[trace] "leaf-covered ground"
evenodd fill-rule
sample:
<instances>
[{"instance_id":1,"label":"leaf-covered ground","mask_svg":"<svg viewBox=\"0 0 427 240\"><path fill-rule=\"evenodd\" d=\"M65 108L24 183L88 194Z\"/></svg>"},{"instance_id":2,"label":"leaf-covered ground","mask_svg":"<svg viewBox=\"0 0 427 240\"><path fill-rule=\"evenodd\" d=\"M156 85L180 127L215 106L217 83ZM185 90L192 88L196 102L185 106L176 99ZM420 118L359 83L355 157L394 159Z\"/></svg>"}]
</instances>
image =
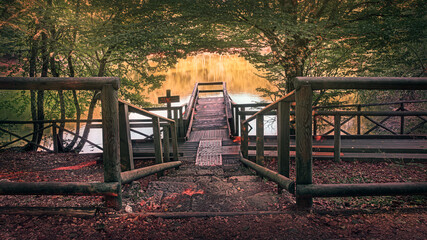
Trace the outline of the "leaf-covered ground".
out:
<instances>
[{"instance_id":1,"label":"leaf-covered ground","mask_svg":"<svg viewBox=\"0 0 427 240\"><path fill-rule=\"evenodd\" d=\"M271 208L281 214L199 218L165 219L149 216L142 211L127 214L124 209L118 211L103 209L101 197L47 196L0 196L0 206L87 207L97 207L101 210L93 217L83 218L53 215L49 216L0 215L0 239L124 239L344 239L427 239L427 196L368 197L338 198L319 198L314 200L314 206L310 212L303 212L295 209L295 198L287 192L279 196L279 204ZM102 181L102 165L96 157L90 155L0 152L0 181ZM427 163L395 163L391 162L375 163L344 162L339 164L328 161L315 161L313 168L314 183L347 183L427 181ZM146 189L149 181L156 180L156 175L139 180L136 184L124 187L124 195L131 197L136 185L141 192ZM275 183L267 183L267 187L272 191L277 191ZM277 163L273 160L267 162L268 166L274 169ZM137 162L139 167L152 163L148 162ZM291 176L295 173L292 169Z\"/></svg>"}]
</instances>

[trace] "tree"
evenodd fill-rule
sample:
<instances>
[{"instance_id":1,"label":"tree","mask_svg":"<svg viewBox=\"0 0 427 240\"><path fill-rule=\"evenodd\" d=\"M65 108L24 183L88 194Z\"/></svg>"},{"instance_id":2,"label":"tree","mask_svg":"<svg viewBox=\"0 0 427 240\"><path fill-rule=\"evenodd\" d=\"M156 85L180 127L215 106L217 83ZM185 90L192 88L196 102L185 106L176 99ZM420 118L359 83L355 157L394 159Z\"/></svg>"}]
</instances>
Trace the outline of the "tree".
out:
<instances>
[{"instance_id":1,"label":"tree","mask_svg":"<svg viewBox=\"0 0 427 240\"><path fill-rule=\"evenodd\" d=\"M391 0L386 1L348 0L305 1L287 0L265 1L247 0L238 1L189 1L185 4L193 6L182 12L198 17L198 22L209 22L217 27L217 34L228 48L238 48L240 53L261 70L267 70L265 76L276 86L277 90L259 89L270 95L281 96L293 89L293 79L298 76L350 76L357 75L361 76L373 74L379 75L387 74L395 76L399 74L398 69L387 66L377 61L380 57L383 60L391 57L397 59L411 51L413 56L417 51L410 50L411 46L425 45L425 35L426 23L425 18L426 6L424 1L418 0L405 1ZM424 57L419 56L402 63L409 69L417 69L418 74L426 71L422 64ZM417 75L409 72L405 75ZM203 12L197 15L196 11Z\"/></svg>"}]
</instances>

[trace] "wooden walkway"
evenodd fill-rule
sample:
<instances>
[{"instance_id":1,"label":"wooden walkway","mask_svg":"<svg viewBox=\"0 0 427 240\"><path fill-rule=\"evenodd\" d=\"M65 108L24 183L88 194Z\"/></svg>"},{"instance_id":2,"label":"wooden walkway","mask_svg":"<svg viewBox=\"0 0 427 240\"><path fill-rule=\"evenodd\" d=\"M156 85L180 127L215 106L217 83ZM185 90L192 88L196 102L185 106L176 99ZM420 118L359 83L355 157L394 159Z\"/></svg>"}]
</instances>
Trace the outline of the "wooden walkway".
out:
<instances>
[{"instance_id":1,"label":"wooden walkway","mask_svg":"<svg viewBox=\"0 0 427 240\"><path fill-rule=\"evenodd\" d=\"M150 206L157 206L161 209L167 208L169 212L231 212L276 210L271 207L278 201L279 195L273 192L267 184L240 163L239 158L239 145L229 138L225 113L223 98L200 98L197 103L195 115L189 140L180 144L180 161L185 162L180 168L155 181L150 182L148 188L143 197L143 202L146 209ZM205 151L205 155L199 153ZM216 161L220 158L220 162Z\"/></svg>"}]
</instances>

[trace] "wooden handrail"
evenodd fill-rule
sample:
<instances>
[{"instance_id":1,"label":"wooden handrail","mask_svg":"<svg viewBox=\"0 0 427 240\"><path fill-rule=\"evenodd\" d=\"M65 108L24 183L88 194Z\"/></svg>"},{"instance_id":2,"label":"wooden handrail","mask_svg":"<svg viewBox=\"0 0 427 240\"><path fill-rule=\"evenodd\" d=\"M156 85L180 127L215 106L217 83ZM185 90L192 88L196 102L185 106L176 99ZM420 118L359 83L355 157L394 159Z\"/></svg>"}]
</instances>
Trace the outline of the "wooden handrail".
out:
<instances>
[{"instance_id":1,"label":"wooden handrail","mask_svg":"<svg viewBox=\"0 0 427 240\"><path fill-rule=\"evenodd\" d=\"M175 122L174 120L158 115L150 112L146 110L134 105L119 99L119 103L125 104L129 106L129 111L132 112L138 113L145 116L153 118L157 117L158 118L165 121L170 123Z\"/></svg>"},{"instance_id":2,"label":"wooden handrail","mask_svg":"<svg viewBox=\"0 0 427 240\"><path fill-rule=\"evenodd\" d=\"M102 90L104 85L112 85L116 91L120 86L120 79L117 77L0 77L0 89L15 90Z\"/></svg>"},{"instance_id":3,"label":"wooden handrail","mask_svg":"<svg viewBox=\"0 0 427 240\"><path fill-rule=\"evenodd\" d=\"M201 82L197 84L201 86L204 85L223 85L223 82Z\"/></svg>"},{"instance_id":4,"label":"wooden handrail","mask_svg":"<svg viewBox=\"0 0 427 240\"><path fill-rule=\"evenodd\" d=\"M409 100L407 101L400 101L385 103L381 103L363 104L356 104L338 105L320 106L314 106L313 109L326 108L337 108L356 107L363 107L378 106L393 105L397 104L414 103L418 103L427 102L427 100Z\"/></svg>"},{"instance_id":5,"label":"wooden handrail","mask_svg":"<svg viewBox=\"0 0 427 240\"><path fill-rule=\"evenodd\" d=\"M188 121L188 120L190 116L192 111L191 109L193 108L196 101L196 99L198 95L198 85L201 83L196 83L191 95L185 111L185 113L183 117L184 120Z\"/></svg>"},{"instance_id":6,"label":"wooden handrail","mask_svg":"<svg viewBox=\"0 0 427 240\"><path fill-rule=\"evenodd\" d=\"M310 85L312 90L331 89L347 89L386 90L427 90L427 77L296 77L294 81L294 86L298 89L304 85Z\"/></svg>"},{"instance_id":7,"label":"wooden handrail","mask_svg":"<svg viewBox=\"0 0 427 240\"><path fill-rule=\"evenodd\" d=\"M256 113L248 118L243 122L244 124L247 123L256 118L256 116L272 110L273 109L277 108L278 103L283 101L288 102L294 102L295 100L295 91L293 91L282 97L276 101L272 103L260 110Z\"/></svg>"}]
</instances>

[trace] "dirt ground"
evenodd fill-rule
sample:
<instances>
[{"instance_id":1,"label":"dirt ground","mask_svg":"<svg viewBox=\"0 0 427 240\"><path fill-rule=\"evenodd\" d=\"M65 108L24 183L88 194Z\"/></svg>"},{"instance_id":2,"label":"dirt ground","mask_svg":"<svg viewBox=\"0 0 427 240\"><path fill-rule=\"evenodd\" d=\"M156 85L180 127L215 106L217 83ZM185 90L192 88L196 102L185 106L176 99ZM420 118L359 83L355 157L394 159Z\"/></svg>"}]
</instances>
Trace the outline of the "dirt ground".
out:
<instances>
[{"instance_id":1,"label":"dirt ground","mask_svg":"<svg viewBox=\"0 0 427 240\"><path fill-rule=\"evenodd\" d=\"M280 201L270 208L273 214L264 215L260 211L253 215L203 217L197 218L164 219L149 215L143 208L128 213L124 207L119 211L103 208L102 197L82 196L0 196L0 208L33 206L44 207L74 207L96 209L96 215L89 217L82 217L55 215L39 215L33 216L9 214L0 214L0 239L176 239L427 239L427 196L362 197L340 198L315 198L313 208L309 211L302 211L295 209L295 199L290 193L282 193L279 197ZM60 181L64 182L79 181L85 182L102 181L102 164L97 157L89 155L34 153L20 153L7 151L0 153L0 181L38 181ZM389 162L375 163L345 162L336 164L330 161L314 161L313 172L314 183L345 183L427 181L427 163L399 163ZM149 182L158 178L154 175L123 187L125 198L136 198L132 193L136 187L143 192L147 187ZM267 186L273 191L278 191L274 183L267 182ZM276 163L274 159L267 162L268 166L274 170ZM137 162L137 167L148 165L153 162ZM291 177L295 174L292 167Z\"/></svg>"}]
</instances>

